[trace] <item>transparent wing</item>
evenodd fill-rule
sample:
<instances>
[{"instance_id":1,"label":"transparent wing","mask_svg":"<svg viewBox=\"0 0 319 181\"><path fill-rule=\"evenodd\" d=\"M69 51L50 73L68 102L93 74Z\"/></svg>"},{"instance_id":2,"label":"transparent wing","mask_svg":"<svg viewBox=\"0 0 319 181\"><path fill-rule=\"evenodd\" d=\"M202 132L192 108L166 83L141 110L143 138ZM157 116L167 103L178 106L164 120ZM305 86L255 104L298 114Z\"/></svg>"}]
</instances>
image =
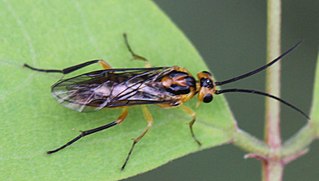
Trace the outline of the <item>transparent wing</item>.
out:
<instances>
[{"instance_id":1,"label":"transparent wing","mask_svg":"<svg viewBox=\"0 0 319 181\"><path fill-rule=\"evenodd\" d=\"M156 67L152 68L121 69L111 69L91 72L67 79L62 79L52 86L52 94L56 99L60 103L66 107L80 112L95 111L99 110L105 107L116 107L141 104L157 104L171 101L170 100L170 95L159 86L160 78L164 76L172 70L170 67Z\"/></svg>"}]
</instances>

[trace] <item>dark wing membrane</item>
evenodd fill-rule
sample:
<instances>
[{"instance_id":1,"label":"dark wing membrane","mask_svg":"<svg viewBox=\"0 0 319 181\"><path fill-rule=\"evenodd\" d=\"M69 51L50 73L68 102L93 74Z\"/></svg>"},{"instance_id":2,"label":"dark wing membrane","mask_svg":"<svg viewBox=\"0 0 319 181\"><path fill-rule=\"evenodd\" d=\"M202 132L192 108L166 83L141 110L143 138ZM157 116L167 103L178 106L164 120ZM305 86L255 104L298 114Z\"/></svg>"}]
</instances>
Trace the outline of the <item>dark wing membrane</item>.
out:
<instances>
[{"instance_id":1,"label":"dark wing membrane","mask_svg":"<svg viewBox=\"0 0 319 181\"><path fill-rule=\"evenodd\" d=\"M152 68L141 68L119 69L110 69L91 72L67 79L62 79L52 86L52 94L57 100L60 103L66 107L80 112L93 111L99 110L105 107L116 107L143 104L155 104L164 103L172 101L172 94L164 90L160 83L160 78L172 71L172 68L168 67L156 67Z\"/></svg>"}]
</instances>

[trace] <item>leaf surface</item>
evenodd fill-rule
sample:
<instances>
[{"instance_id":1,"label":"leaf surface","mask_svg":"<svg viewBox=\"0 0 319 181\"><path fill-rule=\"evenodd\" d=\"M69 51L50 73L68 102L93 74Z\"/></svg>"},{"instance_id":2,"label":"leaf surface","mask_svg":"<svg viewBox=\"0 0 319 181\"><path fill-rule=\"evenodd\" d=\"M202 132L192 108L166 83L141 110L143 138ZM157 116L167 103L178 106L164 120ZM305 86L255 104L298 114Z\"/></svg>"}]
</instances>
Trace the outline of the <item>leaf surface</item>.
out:
<instances>
[{"instance_id":1,"label":"leaf surface","mask_svg":"<svg viewBox=\"0 0 319 181\"><path fill-rule=\"evenodd\" d=\"M206 66L195 49L182 33L158 8L155 4L149 1L132 1L120 0L98 1L38 1L2 0L0 8L1 37L0 52L0 108L1 112L0 141L0 180L116 180L129 177L155 168L179 157L204 149L227 143L231 138L230 134L234 127L234 121L223 96L216 96L212 104L202 104L197 110L195 99L186 104L197 111L197 121L194 126L194 132L203 145L199 148L192 138L187 123L192 119L179 109L162 109L156 106L149 106L154 118L154 125L151 130L136 147L125 170L121 172L120 168L132 143L131 138L137 137L143 130L146 125L140 107L130 108L128 118L120 125L102 132L87 137L64 150L52 155L46 155L46 151L51 150L65 143L79 134L78 130L87 130L110 122L116 119L120 113L120 109L105 109L101 111L92 113L79 113L65 108L57 103L50 95L50 86L60 79L61 75L35 72L22 67L23 63L42 68L60 69L94 59L103 59L110 63L114 68L133 67L143 67L143 63L136 61L131 61L131 57L124 44L122 33L126 32L134 51L148 58L153 66L167 66L178 65L186 68L195 75L198 71L206 70ZM101 68L95 65L76 72L72 76Z\"/></svg>"},{"instance_id":2,"label":"leaf surface","mask_svg":"<svg viewBox=\"0 0 319 181\"><path fill-rule=\"evenodd\" d=\"M319 93L318 95L319 89L319 55L318 53L317 61L316 72L315 77L314 88L312 104L311 113L311 122L316 126L317 130L317 134L319 137Z\"/></svg>"}]
</instances>

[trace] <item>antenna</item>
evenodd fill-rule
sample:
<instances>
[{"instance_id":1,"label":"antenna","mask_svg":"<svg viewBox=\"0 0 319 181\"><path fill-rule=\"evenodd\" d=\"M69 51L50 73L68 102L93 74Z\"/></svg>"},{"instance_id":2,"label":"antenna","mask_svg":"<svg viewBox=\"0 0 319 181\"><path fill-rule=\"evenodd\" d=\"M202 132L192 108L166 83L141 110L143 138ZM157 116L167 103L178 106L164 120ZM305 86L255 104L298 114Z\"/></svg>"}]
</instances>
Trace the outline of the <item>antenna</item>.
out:
<instances>
[{"instance_id":1,"label":"antenna","mask_svg":"<svg viewBox=\"0 0 319 181\"><path fill-rule=\"evenodd\" d=\"M269 63L254 70L247 73L241 75L224 81L216 82L215 81L215 85L219 86L222 85L237 81L241 79L243 79L253 75L262 71L266 69L283 58L285 56L297 47L301 42L300 40L298 43L297 43L292 47L275 59Z\"/></svg>"},{"instance_id":2,"label":"antenna","mask_svg":"<svg viewBox=\"0 0 319 181\"><path fill-rule=\"evenodd\" d=\"M263 92L255 90L249 89L243 89L233 88L231 89L217 90L216 89L215 94L221 94L235 92L243 93L260 95L274 99L280 102L293 109L301 114L309 120L310 120L310 117L304 112L303 111L292 104L280 98L270 94ZM283 58L285 56L288 54L298 46L301 42L300 40L298 43L297 43L292 47L278 57L267 64L258 68L254 70L236 77L228 79L228 80L217 82L215 82L215 85L218 86L226 84L237 81L241 79L243 79L258 73L266 69Z\"/></svg>"},{"instance_id":3,"label":"antenna","mask_svg":"<svg viewBox=\"0 0 319 181\"><path fill-rule=\"evenodd\" d=\"M219 94L235 92L244 93L260 95L264 96L269 97L278 101L284 104L293 109L301 114L309 120L310 120L310 117L305 113L301 110L292 104L280 98L270 94L263 92L255 90L245 89L241 89L233 88L235 89L231 89L217 90L216 89L215 94Z\"/></svg>"}]
</instances>

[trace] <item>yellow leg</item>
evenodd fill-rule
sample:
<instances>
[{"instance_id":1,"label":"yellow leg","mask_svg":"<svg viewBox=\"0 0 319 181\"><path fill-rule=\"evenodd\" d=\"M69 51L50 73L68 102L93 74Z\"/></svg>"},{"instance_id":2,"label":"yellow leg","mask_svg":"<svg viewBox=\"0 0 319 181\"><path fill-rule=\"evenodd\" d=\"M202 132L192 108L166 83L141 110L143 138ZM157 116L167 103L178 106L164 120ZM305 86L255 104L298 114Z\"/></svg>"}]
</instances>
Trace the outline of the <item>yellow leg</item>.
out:
<instances>
[{"instance_id":1,"label":"yellow leg","mask_svg":"<svg viewBox=\"0 0 319 181\"><path fill-rule=\"evenodd\" d=\"M127 116L128 114L128 108L126 107L124 107L122 111L122 112L118 118L115 122L117 124L119 124L123 122Z\"/></svg>"},{"instance_id":2,"label":"yellow leg","mask_svg":"<svg viewBox=\"0 0 319 181\"><path fill-rule=\"evenodd\" d=\"M147 122L147 125L143 132L137 137L134 140L133 138L133 143L131 147L124 163L122 167L121 166L121 170L125 170L124 169L130 157L135 146L144 136L149 130L152 126L153 122L153 118L147 107L144 104L142 107L143 114Z\"/></svg>"},{"instance_id":3,"label":"yellow leg","mask_svg":"<svg viewBox=\"0 0 319 181\"><path fill-rule=\"evenodd\" d=\"M109 64L105 61L101 59L101 60L98 61L98 62L103 68L107 70L107 69L111 69L112 68L110 64Z\"/></svg>"},{"instance_id":4,"label":"yellow leg","mask_svg":"<svg viewBox=\"0 0 319 181\"><path fill-rule=\"evenodd\" d=\"M195 123L196 119L196 113L190 108L186 106L182 105L181 107L183 111L190 115L192 118L193 119L189 122L189 126L191 133L191 134L193 138L198 145L199 146L201 146L201 143L196 137L193 130L193 124Z\"/></svg>"}]
</instances>

